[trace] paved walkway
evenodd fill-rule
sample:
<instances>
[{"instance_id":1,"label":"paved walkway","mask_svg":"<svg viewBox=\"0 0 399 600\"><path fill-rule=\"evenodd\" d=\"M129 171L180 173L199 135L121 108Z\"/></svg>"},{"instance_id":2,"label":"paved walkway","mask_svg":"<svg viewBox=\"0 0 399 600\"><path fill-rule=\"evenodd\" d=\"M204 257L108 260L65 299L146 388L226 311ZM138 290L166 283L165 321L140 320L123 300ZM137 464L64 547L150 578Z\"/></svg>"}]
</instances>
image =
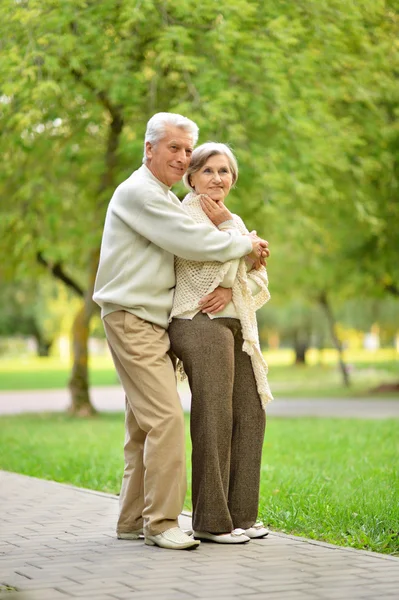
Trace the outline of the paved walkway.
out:
<instances>
[{"instance_id":1,"label":"paved walkway","mask_svg":"<svg viewBox=\"0 0 399 600\"><path fill-rule=\"evenodd\" d=\"M309 416L313 417L362 418L370 419L399 418L399 401L394 399L390 400L382 399L291 399L281 398L277 396L275 401L268 406L268 416L295 417ZM58 390L0 392L0 414L14 414L25 412L65 411L68 407L70 401L68 390ZM92 387L91 392L93 405L100 411L124 411L124 395L121 386L109 386L107 387ZM184 411L190 411L191 398L188 386L183 384L178 387Z\"/></svg>"},{"instance_id":2,"label":"paved walkway","mask_svg":"<svg viewBox=\"0 0 399 600\"><path fill-rule=\"evenodd\" d=\"M84 490L70 486L0 471L0 594L2 598L1 585L17 588L16 593L4 594L4 598L18 600L148 600L154 598L161 600L193 600L197 599L228 600L259 600L385 600L398 598L399 574L399 558L339 547L273 532L268 538L233 547L202 543L198 550L176 552L145 546L143 541L118 541L113 533L119 504L115 496ZM191 523L188 516L181 516L182 527L189 527Z\"/></svg>"}]
</instances>

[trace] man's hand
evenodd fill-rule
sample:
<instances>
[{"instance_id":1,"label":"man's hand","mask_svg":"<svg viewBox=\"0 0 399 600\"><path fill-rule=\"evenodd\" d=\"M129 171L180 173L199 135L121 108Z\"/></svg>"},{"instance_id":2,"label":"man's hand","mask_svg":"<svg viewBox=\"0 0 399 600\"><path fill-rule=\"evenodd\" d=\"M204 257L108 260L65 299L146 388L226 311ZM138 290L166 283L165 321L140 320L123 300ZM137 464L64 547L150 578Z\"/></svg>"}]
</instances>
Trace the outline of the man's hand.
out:
<instances>
[{"instance_id":1,"label":"man's hand","mask_svg":"<svg viewBox=\"0 0 399 600\"><path fill-rule=\"evenodd\" d=\"M218 286L214 291L202 298L199 302L199 304L203 313L207 313L214 314L223 310L232 299L232 288L225 288Z\"/></svg>"},{"instance_id":2,"label":"man's hand","mask_svg":"<svg viewBox=\"0 0 399 600\"><path fill-rule=\"evenodd\" d=\"M256 259L254 257L254 244L253 247L253 252L245 257L246 261L250 266L252 270L253 269L259 270L262 266L266 266L266 258L270 257L270 252L268 246L268 242L262 239L257 236L257 232L254 230L250 232L250 235L253 240L260 241L264 243L261 247L261 255L258 255ZM256 254L256 248L255 251Z\"/></svg>"},{"instance_id":3,"label":"man's hand","mask_svg":"<svg viewBox=\"0 0 399 600\"><path fill-rule=\"evenodd\" d=\"M256 231L252 231L249 235L252 242L252 252L248 256L248 258L253 260L254 263L260 262L261 265L266 266L266 258L270 257L270 252L268 248L268 242L258 237Z\"/></svg>"},{"instance_id":4,"label":"man's hand","mask_svg":"<svg viewBox=\"0 0 399 600\"><path fill-rule=\"evenodd\" d=\"M233 219L232 215L222 202L217 202L213 200L207 195L201 195L200 200L201 206L204 212L213 223L215 226L219 226L223 222Z\"/></svg>"}]
</instances>

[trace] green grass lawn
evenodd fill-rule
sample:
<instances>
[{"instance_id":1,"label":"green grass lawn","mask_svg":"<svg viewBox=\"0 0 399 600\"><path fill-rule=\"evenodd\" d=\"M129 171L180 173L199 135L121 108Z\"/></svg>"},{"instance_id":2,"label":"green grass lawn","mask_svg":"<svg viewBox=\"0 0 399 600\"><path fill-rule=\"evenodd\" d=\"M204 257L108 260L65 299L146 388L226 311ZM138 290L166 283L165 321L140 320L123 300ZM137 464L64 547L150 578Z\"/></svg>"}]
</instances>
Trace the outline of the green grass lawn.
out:
<instances>
[{"instance_id":1,"label":"green grass lawn","mask_svg":"<svg viewBox=\"0 0 399 600\"><path fill-rule=\"evenodd\" d=\"M399 555L399 420L371 421L332 419L282 419L272 418L268 424L264 447L260 501L260 517L273 529L339 544ZM75 419L62 414L50 415L0 417L0 468L88 488L114 493L118 493L122 472L123 414L103 414L91 419ZM187 448L188 468L190 473L190 447L188 442ZM190 493L186 500L186 508L190 509Z\"/></svg>"},{"instance_id":2,"label":"green grass lawn","mask_svg":"<svg viewBox=\"0 0 399 600\"><path fill-rule=\"evenodd\" d=\"M309 354L309 366L292 366L293 352L288 350L266 352L265 357L269 363L269 378L272 389L276 396L297 397L352 397L369 395L371 389L383 382L399 381L399 356L392 350L381 350L375 353L359 352L348 353L347 360L351 367L352 386L348 389L343 387L341 375L336 364L336 357L333 351L325 351L321 353L312 350ZM0 390L25 390L65 388L70 374L70 364L54 358L24 358L9 360L0 360ZM118 379L110 358L92 358L90 365L90 384L97 386L117 385ZM388 398L399 399L399 392L383 394ZM383 396L379 392L378 397Z\"/></svg>"}]
</instances>

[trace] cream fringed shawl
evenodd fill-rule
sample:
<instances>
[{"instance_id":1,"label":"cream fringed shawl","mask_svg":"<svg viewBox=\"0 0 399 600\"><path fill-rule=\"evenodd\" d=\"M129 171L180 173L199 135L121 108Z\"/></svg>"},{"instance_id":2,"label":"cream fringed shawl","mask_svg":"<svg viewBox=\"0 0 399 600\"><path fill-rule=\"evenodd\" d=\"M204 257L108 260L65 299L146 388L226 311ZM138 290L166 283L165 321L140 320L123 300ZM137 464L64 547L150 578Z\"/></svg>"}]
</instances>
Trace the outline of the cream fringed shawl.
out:
<instances>
[{"instance_id":1,"label":"cream fringed shawl","mask_svg":"<svg viewBox=\"0 0 399 600\"><path fill-rule=\"evenodd\" d=\"M245 259L240 259L237 275L232 288L232 299L241 324L244 342L243 349L250 357L263 409L267 403L273 399L267 379L268 368L261 351L256 316L256 310L266 303L270 298L267 273L264 267L247 273ZM199 310L198 301L204 296L215 290L223 280L231 265L231 261L223 264L218 262L199 262L186 260L175 256L176 285L172 310L169 320L188 311ZM199 196L189 193L182 202L182 206L191 217L197 222L203 222L212 223L202 210ZM243 222L238 216L234 215L235 224L241 234L249 233ZM248 277L252 279L261 290L254 297L248 285Z\"/></svg>"}]
</instances>

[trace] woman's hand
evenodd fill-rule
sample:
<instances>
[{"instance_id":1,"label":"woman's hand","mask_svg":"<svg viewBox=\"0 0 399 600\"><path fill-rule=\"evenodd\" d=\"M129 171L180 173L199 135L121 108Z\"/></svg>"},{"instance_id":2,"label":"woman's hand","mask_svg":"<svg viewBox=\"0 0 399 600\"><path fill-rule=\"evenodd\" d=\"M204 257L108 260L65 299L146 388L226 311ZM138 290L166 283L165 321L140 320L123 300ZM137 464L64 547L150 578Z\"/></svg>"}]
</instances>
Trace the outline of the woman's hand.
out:
<instances>
[{"instance_id":1,"label":"woman's hand","mask_svg":"<svg viewBox=\"0 0 399 600\"><path fill-rule=\"evenodd\" d=\"M232 215L222 202L217 202L213 200L207 195L203 194L200 199L201 206L204 212L213 223L215 226L219 226L223 222L234 219Z\"/></svg>"},{"instance_id":2,"label":"woman's hand","mask_svg":"<svg viewBox=\"0 0 399 600\"><path fill-rule=\"evenodd\" d=\"M266 266L266 261L262 262L260 258L259 257L256 261L249 257L250 256L245 256L245 261L247 265L248 271L249 272L253 270L259 270L264 266Z\"/></svg>"},{"instance_id":3,"label":"woman's hand","mask_svg":"<svg viewBox=\"0 0 399 600\"><path fill-rule=\"evenodd\" d=\"M232 298L232 288L225 288L218 286L214 291L202 298L199 302L200 307L202 312L205 313L215 314L219 312L225 308Z\"/></svg>"}]
</instances>

